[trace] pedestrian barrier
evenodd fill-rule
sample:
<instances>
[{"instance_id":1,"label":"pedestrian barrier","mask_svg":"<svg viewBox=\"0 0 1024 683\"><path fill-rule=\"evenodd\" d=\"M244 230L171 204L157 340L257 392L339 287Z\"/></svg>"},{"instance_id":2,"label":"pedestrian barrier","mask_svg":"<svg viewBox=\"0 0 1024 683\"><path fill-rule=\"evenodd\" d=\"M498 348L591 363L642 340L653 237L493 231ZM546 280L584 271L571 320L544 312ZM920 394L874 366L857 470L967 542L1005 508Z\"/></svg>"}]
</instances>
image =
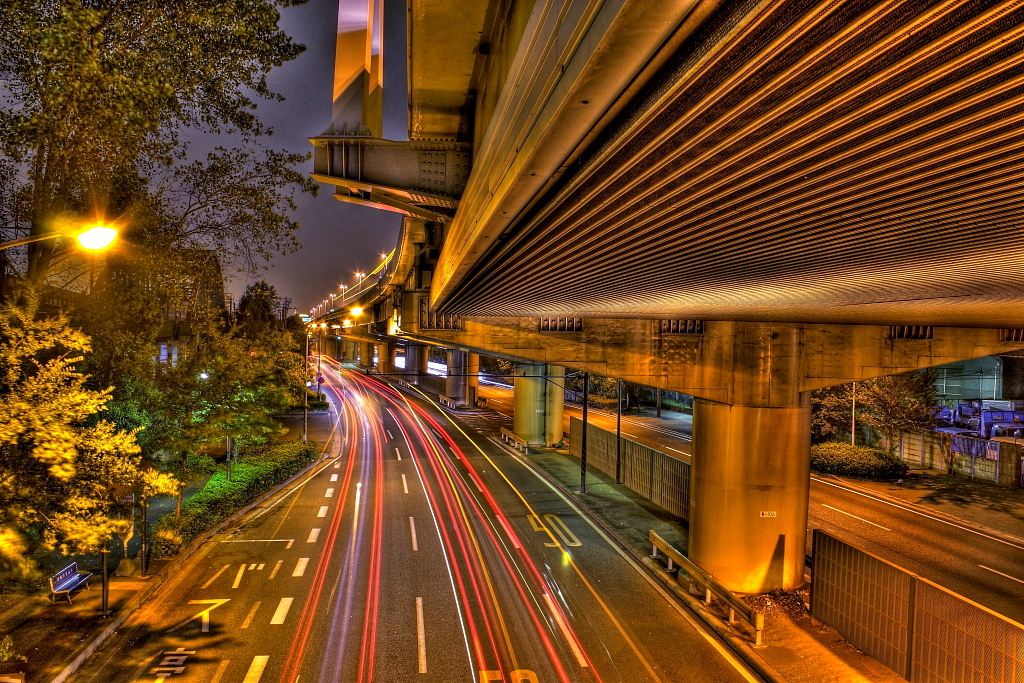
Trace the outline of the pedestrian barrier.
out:
<instances>
[{"instance_id":1,"label":"pedestrian barrier","mask_svg":"<svg viewBox=\"0 0 1024 683\"><path fill-rule=\"evenodd\" d=\"M728 623L734 623L737 612L755 629L754 646L762 645L762 636L764 625L764 615L756 611L738 598L709 574L686 557L658 535L655 531L651 530L648 535L653 547L652 558L659 558L658 551L661 550L667 561L667 570L675 571L675 565L687 574L691 588L698 585L703 590L705 603L711 605L713 597L717 597L728 609Z\"/></svg>"},{"instance_id":2,"label":"pedestrian barrier","mask_svg":"<svg viewBox=\"0 0 1024 683\"><path fill-rule=\"evenodd\" d=\"M521 448L525 453L529 453L529 444L527 440L518 436L506 428L501 428L501 438L507 442L512 442L517 449L517 450Z\"/></svg>"},{"instance_id":3,"label":"pedestrian barrier","mask_svg":"<svg viewBox=\"0 0 1024 683\"><path fill-rule=\"evenodd\" d=\"M456 400L448 397L444 395L439 395L438 400L440 404L444 406L452 409L456 408L458 404Z\"/></svg>"},{"instance_id":4,"label":"pedestrian barrier","mask_svg":"<svg viewBox=\"0 0 1024 683\"><path fill-rule=\"evenodd\" d=\"M51 590L51 604L55 603L57 595L66 595L67 599L70 605L72 592L79 591L84 584L86 590L89 589L88 582L93 573L80 573L77 567L77 562L73 562L49 579Z\"/></svg>"},{"instance_id":5,"label":"pedestrian barrier","mask_svg":"<svg viewBox=\"0 0 1024 683\"><path fill-rule=\"evenodd\" d=\"M870 655L913 683L951 683L963 681L1024 681L1024 626L898 566L847 544L819 529L813 531L813 575L810 614L836 630L853 645Z\"/></svg>"}]
</instances>

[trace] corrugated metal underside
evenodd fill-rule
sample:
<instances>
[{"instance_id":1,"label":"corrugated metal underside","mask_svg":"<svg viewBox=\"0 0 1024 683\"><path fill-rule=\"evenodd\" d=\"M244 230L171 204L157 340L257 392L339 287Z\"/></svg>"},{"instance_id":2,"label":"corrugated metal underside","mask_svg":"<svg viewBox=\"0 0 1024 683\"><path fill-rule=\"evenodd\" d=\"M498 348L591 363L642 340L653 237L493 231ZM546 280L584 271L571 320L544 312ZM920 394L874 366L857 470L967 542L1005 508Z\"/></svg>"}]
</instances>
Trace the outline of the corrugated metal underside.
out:
<instances>
[{"instance_id":1,"label":"corrugated metal underside","mask_svg":"<svg viewBox=\"0 0 1024 683\"><path fill-rule=\"evenodd\" d=\"M1004 326L1024 324L1024 145L1024 11L1021 2L748 2L728 5L685 46L658 85L649 90L591 152L579 171L533 214L523 216L503 246L489 253L444 306L445 311L475 315L562 315Z\"/></svg>"}]
</instances>

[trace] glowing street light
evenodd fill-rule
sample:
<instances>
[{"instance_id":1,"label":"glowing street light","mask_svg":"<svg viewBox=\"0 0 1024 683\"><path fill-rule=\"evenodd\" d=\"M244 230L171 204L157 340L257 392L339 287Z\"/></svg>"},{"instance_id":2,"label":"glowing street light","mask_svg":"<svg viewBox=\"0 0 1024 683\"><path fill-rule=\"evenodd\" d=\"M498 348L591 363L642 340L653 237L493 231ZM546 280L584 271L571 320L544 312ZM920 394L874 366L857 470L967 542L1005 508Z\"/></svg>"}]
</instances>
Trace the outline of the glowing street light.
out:
<instances>
[{"instance_id":1,"label":"glowing street light","mask_svg":"<svg viewBox=\"0 0 1024 683\"><path fill-rule=\"evenodd\" d=\"M82 248L92 251L97 251L105 249L111 245L117 235L117 229L102 225L96 225L74 235ZM54 231L29 236L0 243L0 250L44 240L74 234L64 231Z\"/></svg>"},{"instance_id":2,"label":"glowing street light","mask_svg":"<svg viewBox=\"0 0 1024 683\"><path fill-rule=\"evenodd\" d=\"M363 308L361 307L355 307L353 308L352 308L350 312L351 312L352 316L357 317L363 313Z\"/></svg>"}]
</instances>

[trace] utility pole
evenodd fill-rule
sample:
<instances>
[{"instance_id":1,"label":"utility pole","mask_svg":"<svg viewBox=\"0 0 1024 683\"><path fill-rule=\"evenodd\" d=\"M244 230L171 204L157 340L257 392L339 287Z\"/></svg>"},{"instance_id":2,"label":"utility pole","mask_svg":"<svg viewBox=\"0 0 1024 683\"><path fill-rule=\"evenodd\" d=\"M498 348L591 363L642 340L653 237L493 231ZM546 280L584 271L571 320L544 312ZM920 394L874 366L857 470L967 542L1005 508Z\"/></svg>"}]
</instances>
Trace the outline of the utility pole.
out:
<instances>
[{"instance_id":1,"label":"utility pole","mask_svg":"<svg viewBox=\"0 0 1024 683\"><path fill-rule=\"evenodd\" d=\"M109 616L108 604L109 590L109 573L108 568L109 538L105 538L101 549L102 567L101 602L101 616L105 617Z\"/></svg>"},{"instance_id":2,"label":"utility pole","mask_svg":"<svg viewBox=\"0 0 1024 683\"><path fill-rule=\"evenodd\" d=\"M147 518L148 506L148 499L141 497L141 517L142 531L140 552L141 578L145 578L147 574L148 528L148 522Z\"/></svg>"},{"instance_id":3,"label":"utility pole","mask_svg":"<svg viewBox=\"0 0 1024 683\"><path fill-rule=\"evenodd\" d=\"M857 381L853 382L851 418L851 445L856 445L855 441L856 429L856 397Z\"/></svg>"},{"instance_id":4,"label":"utility pole","mask_svg":"<svg viewBox=\"0 0 1024 683\"><path fill-rule=\"evenodd\" d=\"M656 417L660 418L662 410L662 391L660 388L656 388Z\"/></svg>"},{"instance_id":5,"label":"utility pole","mask_svg":"<svg viewBox=\"0 0 1024 683\"><path fill-rule=\"evenodd\" d=\"M622 390L623 384L621 379L617 381L617 393L616 438L615 480L617 484L621 484L621 427L622 405Z\"/></svg>"},{"instance_id":6,"label":"utility pole","mask_svg":"<svg viewBox=\"0 0 1024 683\"><path fill-rule=\"evenodd\" d=\"M303 414L304 418L303 423L303 435L302 440L307 442L308 422L308 387L304 379L302 388L303 394L304 411ZM304 361L304 370L303 375L304 377L308 376L309 333L307 329L306 334L306 341Z\"/></svg>"},{"instance_id":7,"label":"utility pole","mask_svg":"<svg viewBox=\"0 0 1024 683\"><path fill-rule=\"evenodd\" d=\"M583 399L581 449L581 474L580 493L586 493L587 452L588 407L589 399L589 373L583 372L583 379L584 384L583 393Z\"/></svg>"}]
</instances>

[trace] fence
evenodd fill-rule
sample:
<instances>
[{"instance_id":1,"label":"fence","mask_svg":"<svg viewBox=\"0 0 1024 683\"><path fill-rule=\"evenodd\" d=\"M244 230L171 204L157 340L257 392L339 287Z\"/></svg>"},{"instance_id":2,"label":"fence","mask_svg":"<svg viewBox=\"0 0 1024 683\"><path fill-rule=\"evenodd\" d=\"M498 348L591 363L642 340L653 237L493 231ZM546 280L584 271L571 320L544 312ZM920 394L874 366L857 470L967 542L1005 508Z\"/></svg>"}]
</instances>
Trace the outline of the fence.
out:
<instances>
[{"instance_id":1,"label":"fence","mask_svg":"<svg viewBox=\"0 0 1024 683\"><path fill-rule=\"evenodd\" d=\"M948 468L946 458L952 457L953 473L1009 487L1020 487L1021 480L1022 447L1014 443L976 438L928 431L919 433L904 433L901 438L900 451L904 460L923 466L944 470Z\"/></svg>"},{"instance_id":2,"label":"fence","mask_svg":"<svg viewBox=\"0 0 1024 683\"><path fill-rule=\"evenodd\" d=\"M620 441L621 457L620 463L621 481L628 488L671 513L688 520L690 479L690 465L686 462L623 437ZM591 424L587 430L588 448L588 466L592 466L610 476L615 477L616 437L614 433ZM578 458L581 453L582 420L573 416L570 420L570 452Z\"/></svg>"},{"instance_id":3,"label":"fence","mask_svg":"<svg viewBox=\"0 0 1024 683\"><path fill-rule=\"evenodd\" d=\"M994 683L1024 680L1024 625L1019 624L893 564L851 546L818 529L813 532L811 614L835 629L855 646L885 664L912 683L951 683L963 681Z\"/></svg>"}]
</instances>

